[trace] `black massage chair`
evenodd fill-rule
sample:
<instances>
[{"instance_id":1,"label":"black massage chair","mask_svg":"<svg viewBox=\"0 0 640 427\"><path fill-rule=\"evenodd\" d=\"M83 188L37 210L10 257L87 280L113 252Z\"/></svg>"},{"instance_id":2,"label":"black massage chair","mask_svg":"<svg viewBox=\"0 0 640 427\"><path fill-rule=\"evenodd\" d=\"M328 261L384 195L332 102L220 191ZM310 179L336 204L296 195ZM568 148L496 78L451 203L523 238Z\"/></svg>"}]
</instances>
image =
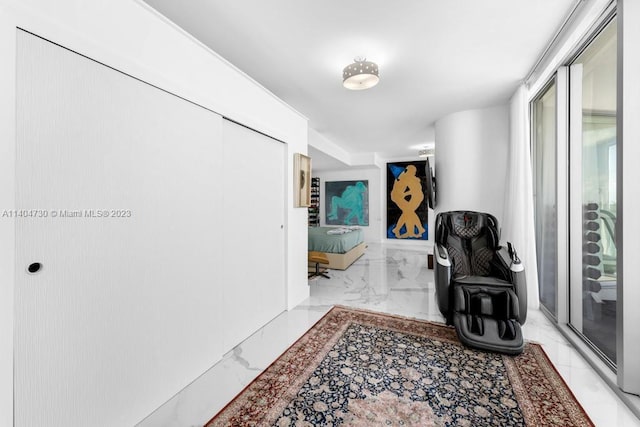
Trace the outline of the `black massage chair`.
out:
<instances>
[{"instance_id":1,"label":"black massage chair","mask_svg":"<svg viewBox=\"0 0 640 427\"><path fill-rule=\"evenodd\" d=\"M511 244L506 248L499 245L500 232L496 218L491 214L469 211L440 212L436 218L434 256L436 260L435 277L436 298L440 311L446 318L447 324L454 325L460 341L469 347L515 355L521 353L524 347L521 325L525 323L527 307L526 282L524 268Z\"/></svg>"}]
</instances>

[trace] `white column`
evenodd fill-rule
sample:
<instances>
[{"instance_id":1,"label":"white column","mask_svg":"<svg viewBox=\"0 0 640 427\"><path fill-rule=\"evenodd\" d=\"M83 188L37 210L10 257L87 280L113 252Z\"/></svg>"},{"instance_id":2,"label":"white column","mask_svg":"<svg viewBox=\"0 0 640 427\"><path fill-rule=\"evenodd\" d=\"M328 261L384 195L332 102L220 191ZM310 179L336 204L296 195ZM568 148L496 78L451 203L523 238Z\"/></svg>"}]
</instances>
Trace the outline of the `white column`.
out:
<instances>
[{"instance_id":1,"label":"white column","mask_svg":"<svg viewBox=\"0 0 640 427\"><path fill-rule=\"evenodd\" d=\"M456 210L471 210L492 213L502 224L509 143L509 110L507 105L501 105L496 107L458 112L445 117L436 122L436 146L435 167L437 179L437 195L438 199L436 212Z\"/></svg>"}]
</instances>

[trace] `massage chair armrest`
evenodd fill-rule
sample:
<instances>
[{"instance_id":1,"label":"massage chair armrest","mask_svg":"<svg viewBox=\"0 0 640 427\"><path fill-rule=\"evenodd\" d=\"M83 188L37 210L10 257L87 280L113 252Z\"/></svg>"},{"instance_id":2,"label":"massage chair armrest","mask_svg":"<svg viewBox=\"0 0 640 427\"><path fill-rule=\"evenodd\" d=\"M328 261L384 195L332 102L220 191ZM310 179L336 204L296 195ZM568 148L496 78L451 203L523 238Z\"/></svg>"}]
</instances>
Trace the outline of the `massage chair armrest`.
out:
<instances>
[{"instance_id":1,"label":"massage chair armrest","mask_svg":"<svg viewBox=\"0 0 640 427\"><path fill-rule=\"evenodd\" d=\"M434 248L434 256L436 263L434 272L436 300L440 311L447 319L447 322L450 323L452 316L449 305L450 295L450 287L452 272L452 264L447 249L443 246L441 244L435 243Z\"/></svg>"},{"instance_id":2,"label":"massage chair armrest","mask_svg":"<svg viewBox=\"0 0 640 427\"><path fill-rule=\"evenodd\" d=\"M524 325L527 315L527 298L526 279L524 267L515 249L511 243L507 243L507 246L502 245L498 253L501 263L509 270L512 282L514 286L514 291L518 297L519 305L519 323Z\"/></svg>"},{"instance_id":3,"label":"massage chair armrest","mask_svg":"<svg viewBox=\"0 0 640 427\"><path fill-rule=\"evenodd\" d=\"M445 247L438 243L437 242L434 246L434 256L438 264L439 264L446 267L451 267L451 263L447 249Z\"/></svg>"},{"instance_id":4,"label":"massage chair armrest","mask_svg":"<svg viewBox=\"0 0 640 427\"><path fill-rule=\"evenodd\" d=\"M502 265L508 268L511 273L515 273L524 272L524 267L516 252L511 243L507 243L508 246L500 245L498 252Z\"/></svg>"}]
</instances>

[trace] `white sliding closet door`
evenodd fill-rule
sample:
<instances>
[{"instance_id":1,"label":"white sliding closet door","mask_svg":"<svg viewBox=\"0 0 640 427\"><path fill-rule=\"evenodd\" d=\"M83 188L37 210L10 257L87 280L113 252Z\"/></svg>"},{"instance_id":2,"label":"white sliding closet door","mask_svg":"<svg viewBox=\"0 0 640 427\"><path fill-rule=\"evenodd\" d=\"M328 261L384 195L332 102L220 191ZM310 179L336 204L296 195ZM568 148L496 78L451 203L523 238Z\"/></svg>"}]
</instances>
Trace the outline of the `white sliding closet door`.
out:
<instances>
[{"instance_id":1,"label":"white sliding closet door","mask_svg":"<svg viewBox=\"0 0 640 427\"><path fill-rule=\"evenodd\" d=\"M221 232L225 227L221 214L221 144L222 118L216 114L21 30L18 36L17 87L17 207L35 210L17 219L17 253L15 301L15 426L130 426L137 423L216 362L222 355L220 308L222 280L217 275L222 267ZM34 262L43 263L40 272L29 274L27 267ZM241 193L252 197L258 187L253 181L251 190L243 188ZM256 203L248 204L251 213L260 209ZM256 236L243 242L249 246Z\"/></svg>"},{"instance_id":2,"label":"white sliding closet door","mask_svg":"<svg viewBox=\"0 0 640 427\"><path fill-rule=\"evenodd\" d=\"M223 159L224 185L222 205L223 221L218 224L218 232L224 244L222 285L223 289L224 348L226 352L286 309L284 222L285 200L284 196L285 180L285 144L234 123L224 120L223 125Z\"/></svg>"}]
</instances>

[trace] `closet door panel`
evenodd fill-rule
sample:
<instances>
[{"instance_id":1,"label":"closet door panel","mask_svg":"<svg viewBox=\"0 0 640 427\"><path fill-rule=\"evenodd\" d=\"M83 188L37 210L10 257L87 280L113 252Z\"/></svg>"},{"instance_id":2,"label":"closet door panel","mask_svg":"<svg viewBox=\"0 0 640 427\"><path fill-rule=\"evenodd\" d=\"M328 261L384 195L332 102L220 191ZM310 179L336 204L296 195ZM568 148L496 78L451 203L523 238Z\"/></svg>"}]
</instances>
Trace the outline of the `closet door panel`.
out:
<instances>
[{"instance_id":1,"label":"closet door panel","mask_svg":"<svg viewBox=\"0 0 640 427\"><path fill-rule=\"evenodd\" d=\"M219 230L224 244L223 295L223 313L225 338L224 349L229 350L286 309L284 223L285 145L277 141L234 123L224 120L223 125L223 180L224 184L222 210L224 219L220 224Z\"/></svg>"},{"instance_id":2,"label":"closet door panel","mask_svg":"<svg viewBox=\"0 0 640 427\"><path fill-rule=\"evenodd\" d=\"M17 219L17 277L15 295L15 426L134 425L216 362L222 355L220 318L221 279L215 273L221 269L222 249L218 242L222 217L219 209L222 118L214 113L28 33L20 32L18 41L17 142L17 211L30 213ZM43 266L36 274L28 273L28 266L38 261Z\"/></svg>"}]
</instances>

